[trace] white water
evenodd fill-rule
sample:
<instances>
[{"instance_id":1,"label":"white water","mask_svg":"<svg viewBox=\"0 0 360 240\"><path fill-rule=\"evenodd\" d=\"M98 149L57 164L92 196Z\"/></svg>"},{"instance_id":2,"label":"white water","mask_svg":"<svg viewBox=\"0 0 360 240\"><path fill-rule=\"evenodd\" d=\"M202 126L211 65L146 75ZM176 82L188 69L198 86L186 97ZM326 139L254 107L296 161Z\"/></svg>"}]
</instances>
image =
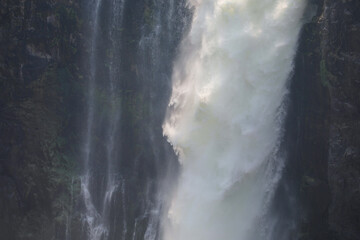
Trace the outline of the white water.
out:
<instances>
[{"instance_id":1,"label":"white water","mask_svg":"<svg viewBox=\"0 0 360 240\"><path fill-rule=\"evenodd\" d=\"M270 239L272 228L271 216L267 216L271 199L281 174L284 160L278 156L284 112L282 104L287 91L286 84L291 72L303 11L306 4L306 0L195 0L190 2L195 8L191 30L183 42L180 55L175 65L173 77L173 92L169 109L169 115L163 126L164 133L177 151L182 168L178 185L171 202L171 206L164 222L164 240L229 240Z\"/></svg>"}]
</instances>

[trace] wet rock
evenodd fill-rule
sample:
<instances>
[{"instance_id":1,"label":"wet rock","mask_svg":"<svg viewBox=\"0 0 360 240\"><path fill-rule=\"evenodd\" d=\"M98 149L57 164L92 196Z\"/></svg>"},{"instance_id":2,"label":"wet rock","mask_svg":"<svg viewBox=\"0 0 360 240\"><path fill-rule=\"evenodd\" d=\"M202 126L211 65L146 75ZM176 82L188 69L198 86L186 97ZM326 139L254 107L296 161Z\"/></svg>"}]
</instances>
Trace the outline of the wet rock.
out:
<instances>
[{"instance_id":1,"label":"wet rock","mask_svg":"<svg viewBox=\"0 0 360 240\"><path fill-rule=\"evenodd\" d=\"M61 233L65 233L65 220L58 217L62 214L67 215L76 205L76 199L70 200L71 189L71 179L76 170L75 153L70 146L76 143L76 137L70 129L76 124L76 111L78 104L74 95L81 96L81 92L75 90L79 80L79 55L72 50L77 47L81 35L78 28L57 28L57 23L64 24L51 16L62 16L57 10L61 7L71 9L75 12L79 12L79 5L65 1L4 0L1 4L0 17L0 169L0 234L2 239L25 239L32 240L65 239ZM74 222L80 221L74 212ZM64 69L68 69L69 74L62 74Z\"/></svg>"},{"instance_id":2,"label":"wet rock","mask_svg":"<svg viewBox=\"0 0 360 240\"><path fill-rule=\"evenodd\" d=\"M303 221L302 227L307 236L302 239L318 239L355 240L360 238L360 176L360 126L359 122L360 92L359 76L360 70L359 62L360 51L359 46L360 2L351 0L347 1L324 0L326 1L315 1L318 5L318 12L312 22L305 25L300 44L295 73L294 86L297 86L294 98L295 109L299 109L298 113L300 117L299 122L300 127L298 134L319 140L311 143L304 138L296 137L302 153L297 166L301 168L302 182L306 186L300 194L301 203L307 213ZM322 187L313 191L313 179L318 179ZM308 69L308 74L303 74L303 69ZM314 113L318 111L322 112L321 116ZM314 64L319 67L313 68L309 65ZM320 52L313 51L317 48L321 49ZM314 143L314 148L308 145ZM312 43L306 39L313 39ZM311 54L311 59L307 58ZM307 131L312 128L312 132Z\"/></svg>"}]
</instances>

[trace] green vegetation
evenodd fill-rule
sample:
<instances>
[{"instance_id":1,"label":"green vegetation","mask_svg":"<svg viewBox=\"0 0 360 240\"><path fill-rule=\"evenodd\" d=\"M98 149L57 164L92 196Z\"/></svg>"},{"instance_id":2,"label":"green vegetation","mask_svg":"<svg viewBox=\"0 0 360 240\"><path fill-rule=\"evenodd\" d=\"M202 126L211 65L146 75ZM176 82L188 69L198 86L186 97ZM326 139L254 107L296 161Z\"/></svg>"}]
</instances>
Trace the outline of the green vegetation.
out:
<instances>
[{"instance_id":1,"label":"green vegetation","mask_svg":"<svg viewBox=\"0 0 360 240\"><path fill-rule=\"evenodd\" d=\"M330 87L330 84L328 79L329 77L329 73L326 67L326 63L324 59L323 58L320 62L320 74L321 84L325 87Z\"/></svg>"},{"instance_id":2,"label":"green vegetation","mask_svg":"<svg viewBox=\"0 0 360 240\"><path fill-rule=\"evenodd\" d=\"M153 19L152 15L153 17L153 15L152 11L150 7L146 5L144 11L144 19L146 24L151 25L152 25Z\"/></svg>"},{"instance_id":3,"label":"green vegetation","mask_svg":"<svg viewBox=\"0 0 360 240\"><path fill-rule=\"evenodd\" d=\"M319 181L312 177L307 175L305 175L302 177L301 184L301 188L300 186L301 191L304 191L306 188L313 187L317 186L319 183Z\"/></svg>"}]
</instances>

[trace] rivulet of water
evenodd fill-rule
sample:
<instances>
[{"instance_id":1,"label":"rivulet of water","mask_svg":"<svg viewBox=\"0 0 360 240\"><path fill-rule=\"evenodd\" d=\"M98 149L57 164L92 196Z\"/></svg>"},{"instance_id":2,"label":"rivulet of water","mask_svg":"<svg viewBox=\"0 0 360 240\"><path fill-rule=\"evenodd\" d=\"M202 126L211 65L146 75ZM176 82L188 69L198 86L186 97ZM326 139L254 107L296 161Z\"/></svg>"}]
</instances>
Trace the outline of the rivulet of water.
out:
<instances>
[{"instance_id":1,"label":"rivulet of water","mask_svg":"<svg viewBox=\"0 0 360 240\"><path fill-rule=\"evenodd\" d=\"M124 5L125 0L113 0L110 4L112 9L110 18L109 37L111 41L109 45L108 68L108 77L98 74L99 63L105 59L99 59L99 40L102 36L103 32L100 26L101 9L103 6L103 0L95 0L90 5L91 10L92 26L89 59L89 73L87 119L83 159L84 165L84 172L81 178L81 188L85 206L84 221L86 230L87 239L92 240L104 240L108 239L110 228L110 211L114 198L114 193L120 186L124 189L123 183L119 179L117 165L119 149L115 147L115 139L119 134L118 126L121 119L120 97L118 93L119 83L118 78L120 73L119 66L120 56L112 53L120 50L118 43L121 39L121 30ZM99 127L95 125L101 124L106 148L103 157L105 166L100 191L95 191L92 185L96 180L93 175L94 167L93 161L99 161L96 153L97 149L95 145L95 133ZM108 108L107 116L100 116L105 114L99 112L99 99L100 91L105 92L106 96L106 105ZM126 221L125 217L122 221Z\"/></svg>"}]
</instances>

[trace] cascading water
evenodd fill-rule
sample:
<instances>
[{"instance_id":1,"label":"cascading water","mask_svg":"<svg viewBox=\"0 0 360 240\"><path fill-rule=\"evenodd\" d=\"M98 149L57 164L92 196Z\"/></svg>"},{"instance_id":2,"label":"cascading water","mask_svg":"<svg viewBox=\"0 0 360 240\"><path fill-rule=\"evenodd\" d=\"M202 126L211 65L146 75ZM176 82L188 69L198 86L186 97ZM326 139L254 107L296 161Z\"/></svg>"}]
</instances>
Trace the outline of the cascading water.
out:
<instances>
[{"instance_id":1,"label":"cascading water","mask_svg":"<svg viewBox=\"0 0 360 240\"><path fill-rule=\"evenodd\" d=\"M143 83L143 91L149 102L149 114L150 114L146 128L146 135L148 136L156 172L156 181L147 181L146 186L147 199L146 204L145 216L149 218L145 233L142 239L149 240L155 240L160 238L159 234L159 230L162 212L165 204L166 192L167 187L163 187L169 183L163 180L166 174L173 173L174 164L176 160L172 150L168 143L163 138L161 125L165 115L171 88L171 72L176 48L186 27L188 11L185 0L154 0L152 3L151 23L143 26L141 30L141 37L139 43L138 55L139 67L139 77ZM154 189L161 189L164 191L153 194Z\"/></svg>"},{"instance_id":2,"label":"cascading water","mask_svg":"<svg viewBox=\"0 0 360 240\"><path fill-rule=\"evenodd\" d=\"M170 96L172 63L177 45L180 41L185 26L187 9L183 0L109 0L84 1L89 24L88 60L85 62L88 82L86 97L87 111L83 142L83 170L81 178L81 189L83 204L82 218L84 225L81 240L98 240L139 239L154 240L159 238L159 228L163 202L159 192L163 177L168 172L163 170L177 164L171 147L163 137L161 125L165 115L167 103Z\"/></svg>"},{"instance_id":3,"label":"cascading water","mask_svg":"<svg viewBox=\"0 0 360 240\"><path fill-rule=\"evenodd\" d=\"M81 178L81 187L84 206L84 240L146 239L153 240L162 238L166 240L231 240L276 239L273 229L276 224L276 217L271 209L271 201L284 165L284 159L279 153L282 130L282 122L285 112L283 101L287 92L286 83L291 71L305 0L194 0L187 5L186 0L110 0L94 0L88 3L91 31L89 43L88 66L87 118L83 143L83 174ZM193 7L193 21L190 31L183 41L174 69L172 61L190 15L189 7ZM177 164L173 164L174 155L162 135L164 131L179 156L182 167L177 187L172 190L177 174ZM170 93L170 75L173 75L173 89L168 117L161 129ZM167 196L172 192L170 211L163 216L167 208ZM163 236L158 233L161 223Z\"/></svg>"},{"instance_id":4,"label":"cascading water","mask_svg":"<svg viewBox=\"0 0 360 240\"><path fill-rule=\"evenodd\" d=\"M94 95L96 78L96 49L98 36L99 24L99 11L101 3L101 0L95 0L93 10L91 14L94 20L94 29L92 33L92 37L90 49L90 73L88 99L88 108L87 125L85 137L84 156L83 155L84 163L84 174L81 178L81 189L86 209L86 213L85 220L90 231L90 238L95 239L99 239L102 233L98 226L96 222L99 217L99 215L92 202L91 195L89 187L90 183L90 169L89 164L92 145L93 144L91 135L92 135L95 114L94 113Z\"/></svg>"},{"instance_id":5,"label":"cascading water","mask_svg":"<svg viewBox=\"0 0 360 240\"><path fill-rule=\"evenodd\" d=\"M191 30L183 42L180 55L175 66L173 76L173 91L169 107L169 115L163 126L163 130L177 153L182 167L178 186L171 200L171 206L164 220L164 240L218 240L281 239L273 236L274 216L270 216L271 200L282 172L284 160L279 153L284 113L283 101L288 91L286 85L292 68L303 11L306 4L306 0L194 0L189 2L195 9Z\"/></svg>"},{"instance_id":6,"label":"cascading water","mask_svg":"<svg viewBox=\"0 0 360 240\"><path fill-rule=\"evenodd\" d=\"M119 135L119 125L121 114L120 101L118 93L118 78L120 74L118 61L121 61L117 54L113 54L108 57L108 79L106 79L98 73L98 48L101 29L99 25L102 0L96 0L90 5L93 10L91 16L93 20L93 28L91 36L91 44L89 57L90 75L88 90L88 111L84 151L84 174L81 178L81 187L84 204L86 209L84 219L87 231L86 235L89 240L93 240L108 239L110 229L110 210L115 201L114 194L116 189L121 188L121 193L125 195L125 186L118 174L117 163L119 149L115 147L115 140L117 135ZM104 139L105 143L105 170L101 182L100 192L103 192L100 197L93 194L100 194L92 189L93 182L100 180L92 175L95 167L94 162L97 157L96 152L98 150L95 144L94 136L98 130L100 124L107 126L100 130L105 133ZM118 42L121 37L121 30L124 5L124 0L113 0L111 6L113 10L111 13L111 25L109 31L110 46L109 51L115 52L120 49ZM109 111L108 116L101 116L101 110L98 105L99 89L106 94L106 103ZM123 217L123 222L124 232L126 232L126 217Z\"/></svg>"}]
</instances>

